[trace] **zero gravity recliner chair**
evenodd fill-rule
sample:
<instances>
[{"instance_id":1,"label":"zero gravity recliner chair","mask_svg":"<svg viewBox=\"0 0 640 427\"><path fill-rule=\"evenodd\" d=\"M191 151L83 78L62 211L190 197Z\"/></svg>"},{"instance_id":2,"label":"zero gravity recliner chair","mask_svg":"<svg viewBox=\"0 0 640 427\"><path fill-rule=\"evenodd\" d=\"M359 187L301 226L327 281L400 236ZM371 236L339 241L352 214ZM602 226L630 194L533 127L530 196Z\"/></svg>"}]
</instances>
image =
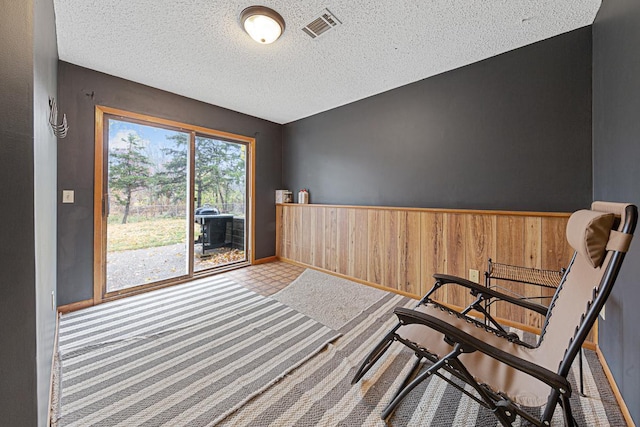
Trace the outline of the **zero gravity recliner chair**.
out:
<instances>
[{"instance_id":1,"label":"zero gravity recliner chair","mask_svg":"<svg viewBox=\"0 0 640 427\"><path fill-rule=\"evenodd\" d=\"M383 412L382 418L387 420L401 400L422 381L433 374L447 381L493 412L503 426L510 426L518 416L536 426L548 426L558 403L562 408L566 426L576 425L571 409L569 398L572 392L568 377L573 362L611 291L630 243L637 221L637 207L630 204L603 202L593 202L591 210L578 211L572 214L567 225L567 238L575 253L548 307L516 298L457 277L435 274L435 286L422 299L414 309L399 307L394 311L399 320L364 360L351 384L358 383L395 341L410 348L417 357L414 368ZM470 316L471 310L497 299L546 315L538 341L534 346L521 341L516 334L510 334L498 325ZM443 286L463 286L476 298L475 303L460 312L456 312L431 299L431 294ZM469 393L442 374L441 370L447 371L453 376L473 387L477 394ZM539 407L544 406L539 419L526 410L527 407ZM433 364L415 377L421 362L426 360Z\"/></svg>"}]
</instances>

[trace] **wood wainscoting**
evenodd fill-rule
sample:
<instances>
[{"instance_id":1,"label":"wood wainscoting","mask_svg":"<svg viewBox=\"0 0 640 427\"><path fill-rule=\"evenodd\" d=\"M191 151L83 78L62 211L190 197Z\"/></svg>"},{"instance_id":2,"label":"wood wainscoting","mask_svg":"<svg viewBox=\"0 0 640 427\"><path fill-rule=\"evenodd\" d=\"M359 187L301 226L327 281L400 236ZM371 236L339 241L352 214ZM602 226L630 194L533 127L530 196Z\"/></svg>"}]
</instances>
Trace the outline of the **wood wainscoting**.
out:
<instances>
[{"instance_id":1,"label":"wood wainscoting","mask_svg":"<svg viewBox=\"0 0 640 427\"><path fill-rule=\"evenodd\" d=\"M443 273L468 278L470 269L479 270L482 284L489 257L497 262L542 269L558 270L569 264L573 251L565 238L565 229L570 213L517 212L350 206L307 204L277 204L277 211L277 257L332 272L420 298L433 286L433 273ZM491 314L532 330L539 330L543 320L542 316L504 303L497 303ZM462 307L472 302L472 296L462 287L446 286L437 292L435 299L447 304ZM511 283L509 288L520 294L544 293L538 287Z\"/></svg>"}]
</instances>

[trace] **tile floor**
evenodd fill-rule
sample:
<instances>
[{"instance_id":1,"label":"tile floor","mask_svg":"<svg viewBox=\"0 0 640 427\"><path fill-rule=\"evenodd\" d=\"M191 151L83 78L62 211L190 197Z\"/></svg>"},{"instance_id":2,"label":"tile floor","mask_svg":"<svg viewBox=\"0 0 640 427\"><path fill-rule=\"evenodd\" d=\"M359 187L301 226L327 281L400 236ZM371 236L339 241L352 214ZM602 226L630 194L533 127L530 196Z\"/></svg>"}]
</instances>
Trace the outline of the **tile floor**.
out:
<instances>
[{"instance_id":1,"label":"tile floor","mask_svg":"<svg viewBox=\"0 0 640 427\"><path fill-rule=\"evenodd\" d=\"M279 261L269 263L254 265L223 273L223 276L230 278L238 283L251 290L264 296L272 295L285 287L296 279L306 268Z\"/></svg>"}]
</instances>

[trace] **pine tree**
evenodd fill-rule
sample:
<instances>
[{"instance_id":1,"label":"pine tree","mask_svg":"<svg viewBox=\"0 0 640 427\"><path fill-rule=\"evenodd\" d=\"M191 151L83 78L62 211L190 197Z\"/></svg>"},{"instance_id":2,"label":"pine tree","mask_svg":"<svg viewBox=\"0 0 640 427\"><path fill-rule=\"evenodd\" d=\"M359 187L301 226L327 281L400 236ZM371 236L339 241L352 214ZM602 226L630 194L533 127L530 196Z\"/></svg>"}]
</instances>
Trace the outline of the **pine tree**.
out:
<instances>
[{"instance_id":1,"label":"pine tree","mask_svg":"<svg viewBox=\"0 0 640 427\"><path fill-rule=\"evenodd\" d=\"M145 154L143 154L144 147L139 137L135 133L129 132L126 138L120 139L126 144L126 148L116 148L111 151L109 155L109 186L112 193L118 203L124 207L124 214L122 220L122 224L126 224L129 213L133 193L138 190L147 186L151 175L150 170L151 163Z\"/></svg>"},{"instance_id":2,"label":"pine tree","mask_svg":"<svg viewBox=\"0 0 640 427\"><path fill-rule=\"evenodd\" d=\"M218 140L208 137L196 136L194 187L195 208L201 207L205 202L222 205L239 201L244 201L244 195L246 155L244 147L238 144ZM159 195L172 197L176 200L182 200L187 176L187 153L188 139L186 134L178 134L167 138L173 140L176 148L163 148L163 152L172 159L163 165L164 170L156 174L156 182L163 193Z\"/></svg>"},{"instance_id":3,"label":"pine tree","mask_svg":"<svg viewBox=\"0 0 640 427\"><path fill-rule=\"evenodd\" d=\"M175 148L161 148L162 151L170 160L163 164L163 171L155 173L155 180L157 191L157 196L164 196L174 203L184 202L187 197L186 191L187 185L187 173L188 135L183 133L178 133L165 138L172 141Z\"/></svg>"},{"instance_id":4,"label":"pine tree","mask_svg":"<svg viewBox=\"0 0 640 427\"><path fill-rule=\"evenodd\" d=\"M231 190L237 190L244 187L245 167L245 154L241 145L204 137L196 137L196 167L203 179L203 185L199 186L197 181L198 177L198 171L196 177L196 195L201 196L197 190L211 191L211 198L221 205L238 201L244 201L244 191L240 192L240 197Z\"/></svg>"}]
</instances>

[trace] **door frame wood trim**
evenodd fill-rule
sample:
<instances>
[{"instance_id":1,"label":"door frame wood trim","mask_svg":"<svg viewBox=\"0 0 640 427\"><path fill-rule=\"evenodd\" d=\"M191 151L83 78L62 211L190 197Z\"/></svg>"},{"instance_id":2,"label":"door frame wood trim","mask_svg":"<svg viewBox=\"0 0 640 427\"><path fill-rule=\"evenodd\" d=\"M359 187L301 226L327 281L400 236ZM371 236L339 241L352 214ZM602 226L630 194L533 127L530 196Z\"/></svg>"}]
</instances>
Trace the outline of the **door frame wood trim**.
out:
<instances>
[{"instance_id":1,"label":"door frame wood trim","mask_svg":"<svg viewBox=\"0 0 640 427\"><path fill-rule=\"evenodd\" d=\"M255 260L254 250L255 246L255 150L256 138L152 116L106 106L96 105L95 110L94 200L93 267L93 305L97 304L116 298L174 284L183 283L196 277L201 277L228 270L225 266L210 272L197 272L193 273L193 261L189 261L189 268L188 277L181 276L174 280L151 283L147 285L137 286L129 293L119 291L116 295L107 295L106 284L106 218L104 210L105 187L104 172L104 165L106 145L104 139L104 133L105 115L109 115L168 127L180 130L190 134L189 154L190 158L190 167L188 179L188 184L191 195L193 192L195 141L196 134L216 138L222 138L230 141L244 144L247 148L247 207L245 211L245 217L250 225L244 229L249 231L249 238L245 238L247 264L252 264ZM193 216L193 205L189 202L188 212ZM193 241L193 227L190 227L189 238ZM230 268L237 268L238 263L234 263Z\"/></svg>"},{"instance_id":2,"label":"door frame wood trim","mask_svg":"<svg viewBox=\"0 0 640 427\"><path fill-rule=\"evenodd\" d=\"M96 105L95 116L95 142L94 147L95 151L94 176L94 213L93 260L93 301L94 305L101 302L106 291L105 274L106 265L105 254L103 246L106 242L106 230L104 222L103 202L104 192L104 152L105 146L103 138L104 132L104 117L105 111L100 107Z\"/></svg>"}]
</instances>

